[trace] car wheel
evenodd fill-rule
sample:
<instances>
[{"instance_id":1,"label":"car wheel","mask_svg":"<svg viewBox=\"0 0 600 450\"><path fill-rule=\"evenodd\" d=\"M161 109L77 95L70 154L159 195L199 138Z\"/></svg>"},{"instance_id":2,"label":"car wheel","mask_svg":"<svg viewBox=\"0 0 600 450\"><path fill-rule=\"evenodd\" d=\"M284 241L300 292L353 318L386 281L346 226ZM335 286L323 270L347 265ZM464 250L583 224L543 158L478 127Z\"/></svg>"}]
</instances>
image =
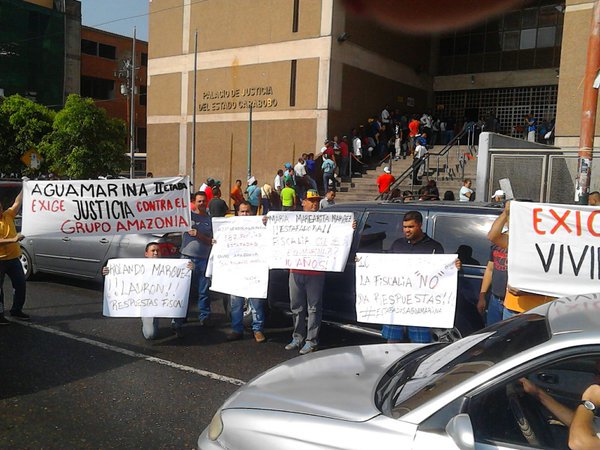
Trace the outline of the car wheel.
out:
<instances>
[{"instance_id":1,"label":"car wheel","mask_svg":"<svg viewBox=\"0 0 600 450\"><path fill-rule=\"evenodd\" d=\"M27 251L22 248L21 247L21 252L20 261L25 275L25 279L29 279L31 278L33 274L33 270L31 258Z\"/></svg>"}]
</instances>

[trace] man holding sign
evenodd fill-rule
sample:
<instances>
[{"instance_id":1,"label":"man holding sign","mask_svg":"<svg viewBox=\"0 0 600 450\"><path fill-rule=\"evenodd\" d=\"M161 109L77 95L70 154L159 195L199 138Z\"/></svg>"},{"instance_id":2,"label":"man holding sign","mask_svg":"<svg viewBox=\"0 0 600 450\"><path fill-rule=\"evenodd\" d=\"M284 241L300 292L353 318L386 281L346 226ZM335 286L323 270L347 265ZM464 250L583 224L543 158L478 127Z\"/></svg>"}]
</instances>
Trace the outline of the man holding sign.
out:
<instances>
[{"instance_id":1,"label":"man holding sign","mask_svg":"<svg viewBox=\"0 0 600 450\"><path fill-rule=\"evenodd\" d=\"M245 300L243 297L235 295L230 295L231 319L231 324L232 332L227 335L227 341L233 341L243 339L243 333L244 329L243 322L243 312ZM252 329L256 343L264 343L266 338L263 332L264 320L264 306L267 299L261 298L248 298L248 302L252 313ZM252 216L252 208L249 202L243 200L239 205L238 216Z\"/></svg>"},{"instance_id":2,"label":"man holding sign","mask_svg":"<svg viewBox=\"0 0 600 450\"><path fill-rule=\"evenodd\" d=\"M408 211L403 218L403 225L404 237L395 241L390 249L391 253L412 254L444 254L444 249L440 243L430 238L422 229L423 218L421 213L417 211ZM408 337L411 343L428 343L432 341L431 331L429 327L412 326L408 326ZM382 336L390 343L398 343L405 339L405 327L400 325L384 325L382 331ZM457 259L455 265L459 271L461 267L461 262Z\"/></svg>"},{"instance_id":3,"label":"man holding sign","mask_svg":"<svg viewBox=\"0 0 600 450\"><path fill-rule=\"evenodd\" d=\"M153 340L158 337L159 329L159 321L157 317L147 317L141 316L142 326L142 332L145 339L149 340ZM146 245L144 255L145 258L160 258L160 245L156 242L151 242ZM109 274L109 269L106 265L102 270L102 274L105 276ZM174 330L179 338L184 336L181 333L181 328ZM191 270L194 267L190 261L186 267Z\"/></svg>"},{"instance_id":4,"label":"man holding sign","mask_svg":"<svg viewBox=\"0 0 600 450\"><path fill-rule=\"evenodd\" d=\"M23 193L21 191L10 208L5 210L0 202L0 281L4 280L5 273L11 280L14 290L13 304L10 313L13 318L21 320L30 320L29 315L23 313L22 309L25 302L26 292L26 280L20 260L21 250L18 242L24 238L21 234L16 232L14 220L21 206ZM9 323L4 317L4 309L3 296L0 292L0 324L5 324ZM0 283L0 290L2 286Z\"/></svg>"}]
</instances>

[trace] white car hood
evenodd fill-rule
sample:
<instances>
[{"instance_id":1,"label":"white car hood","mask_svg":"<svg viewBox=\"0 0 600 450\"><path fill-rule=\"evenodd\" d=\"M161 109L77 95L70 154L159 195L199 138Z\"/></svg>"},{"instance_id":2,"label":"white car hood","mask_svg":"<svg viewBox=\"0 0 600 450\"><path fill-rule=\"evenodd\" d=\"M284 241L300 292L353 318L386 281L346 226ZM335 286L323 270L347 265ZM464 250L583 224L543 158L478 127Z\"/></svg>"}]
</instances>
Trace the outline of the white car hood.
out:
<instances>
[{"instance_id":1,"label":"white car hood","mask_svg":"<svg viewBox=\"0 0 600 450\"><path fill-rule=\"evenodd\" d=\"M241 388L225 402L222 409L252 409L273 410L313 415L351 421L365 421L381 413L374 404L374 393L378 382L389 366L405 354L423 344L381 344L339 348L322 351L290 360L275 367L260 375Z\"/></svg>"}]
</instances>

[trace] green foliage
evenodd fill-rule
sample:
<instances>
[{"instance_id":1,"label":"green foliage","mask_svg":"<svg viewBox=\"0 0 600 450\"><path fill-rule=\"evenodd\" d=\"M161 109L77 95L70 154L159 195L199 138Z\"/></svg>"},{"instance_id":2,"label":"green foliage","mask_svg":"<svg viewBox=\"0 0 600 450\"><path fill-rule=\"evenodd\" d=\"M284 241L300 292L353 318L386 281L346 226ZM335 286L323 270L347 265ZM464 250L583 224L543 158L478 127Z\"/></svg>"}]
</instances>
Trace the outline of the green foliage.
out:
<instances>
[{"instance_id":1,"label":"green foliage","mask_svg":"<svg viewBox=\"0 0 600 450\"><path fill-rule=\"evenodd\" d=\"M50 170L58 174L76 179L96 178L101 175L115 175L129 167L129 159L126 155L127 147L127 133L125 123L121 120L108 117L106 110L96 107L93 100L73 94L69 96L64 108L56 114L51 133L45 137L39 148L41 155L47 160Z\"/></svg>"},{"instance_id":2,"label":"green foliage","mask_svg":"<svg viewBox=\"0 0 600 450\"><path fill-rule=\"evenodd\" d=\"M26 167L21 160L22 154L31 149L37 149L44 136L52 130L52 125L55 113L44 106L17 95L14 95L0 100L0 172L7 173L18 173L26 171Z\"/></svg>"}]
</instances>

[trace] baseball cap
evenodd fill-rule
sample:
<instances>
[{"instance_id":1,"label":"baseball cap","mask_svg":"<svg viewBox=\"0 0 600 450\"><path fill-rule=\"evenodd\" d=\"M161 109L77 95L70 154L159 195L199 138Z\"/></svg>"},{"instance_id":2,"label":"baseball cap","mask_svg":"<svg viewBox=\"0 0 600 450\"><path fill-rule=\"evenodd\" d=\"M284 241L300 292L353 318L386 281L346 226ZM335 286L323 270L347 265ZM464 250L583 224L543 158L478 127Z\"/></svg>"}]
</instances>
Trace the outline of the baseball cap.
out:
<instances>
[{"instance_id":1,"label":"baseball cap","mask_svg":"<svg viewBox=\"0 0 600 450\"><path fill-rule=\"evenodd\" d=\"M284 166L286 169L290 169L292 168L292 164L288 162L284 164Z\"/></svg>"},{"instance_id":2,"label":"baseball cap","mask_svg":"<svg viewBox=\"0 0 600 450\"><path fill-rule=\"evenodd\" d=\"M251 185L256 182L256 180L254 176L251 176L247 181L248 185Z\"/></svg>"},{"instance_id":3,"label":"baseball cap","mask_svg":"<svg viewBox=\"0 0 600 450\"><path fill-rule=\"evenodd\" d=\"M386 173L390 174L391 172L388 166L385 166L383 170Z\"/></svg>"},{"instance_id":4,"label":"baseball cap","mask_svg":"<svg viewBox=\"0 0 600 450\"><path fill-rule=\"evenodd\" d=\"M492 197L494 198L497 197L505 197L505 194L503 190L496 190L493 195Z\"/></svg>"},{"instance_id":5,"label":"baseball cap","mask_svg":"<svg viewBox=\"0 0 600 450\"><path fill-rule=\"evenodd\" d=\"M313 189L309 189L306 194L306 198L310 200L311 199L320 199L321 197L318 192L318 191Z\"/></svg>"}]
</instances>

